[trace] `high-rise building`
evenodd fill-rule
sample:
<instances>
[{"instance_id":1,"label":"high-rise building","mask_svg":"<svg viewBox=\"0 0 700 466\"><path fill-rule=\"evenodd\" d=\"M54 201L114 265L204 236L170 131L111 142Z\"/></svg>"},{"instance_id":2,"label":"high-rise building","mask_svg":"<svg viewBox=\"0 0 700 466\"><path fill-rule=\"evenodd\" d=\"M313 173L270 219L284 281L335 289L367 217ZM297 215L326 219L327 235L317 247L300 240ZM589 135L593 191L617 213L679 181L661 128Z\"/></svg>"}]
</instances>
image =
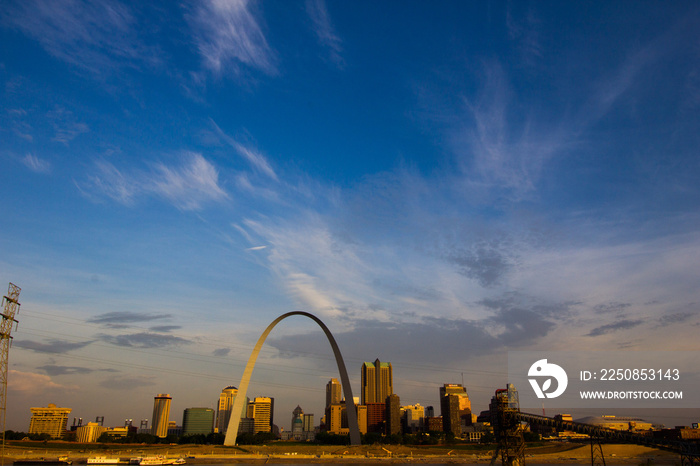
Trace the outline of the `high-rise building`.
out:
<instances>
[{"instance_id":1,"label":"high-rise building","mask_svg":"<svg viewBox=\"0 0 700 466\"><path fill-rule=\"evenodd\" d=\"M459 396L454 394L447 394L441 398L441 409L443 424L443 431L447 433L452 433L456 436L461 435L461 425L459 411Z\"/></svg>"},{"instance_id":2,"label":"high-rise building","mask_svg":"<svg viewBox=\"0 0 700 466\"><path fill-rule=\"evenodd\" d=\"M395 394L390 394L386 400L386 435L401 434L400 400L399 396Z\"/></svg>"},{"instance_id":3,"label":"high-rise building","mask_svg":"<svg viewBox=\"0 0 700 466\"><path fill-rule=\"evenodd\" d=\"M219 433L225 433L228 427L232 409L238 390L235 386L227 386L222 391L219 398L216 426ZM246 416L246 410L244 406L241 416L242 418Z\"/></svg>"},{"instance_id":4,"label":"high-rise building","mask_svg":"<svg viewBox=\"0 0 700 466\"><path fill-rule=\"evenodd\" d=\"M444 384L440 389L440 399L443 400L450 395L455 395L458 401L457 406L458 413L457 414L458 420L456 421L461 425L467 426L472 425L471 403L465 387L460 384ZM447 414L443 405L443 401L441 401L441 410L444 421ZM447 416L455 417L454 413L448 413Z\"/></svg>"},{"instance_id":5,"label":"high-rise building","mask_svg":"<svg viewBox=\"0 0 700 466\"><path fill-rule=\"evenodd\" d=\"M326 386L326 408L333 404L340 404L342 396L342 388L340 383L336 378L332 378Z\"/></svg>"},{"instance_id":6,"label":"high-rise building","mask_svg":"<svg viewBox=\"0 0 700 466\"><path fill-rule=\"evenodd\" d=\"M68 416L72 410L71 408L61 408L52 403L45 408L41 407L37 408L30 408L32 415L30 421L29 434L47 434L56 439L62 438L66 431Z\"/></svg>"},{"instance_id":7,"label":"high-rise building","mask_svg":"<svg viewBox=\"0 0 700 466\"><path fill-rule=\"evenodd\" d=\"M381 362L378 358L373 362L364 362L361 371L361 404L366 405L373 403L385 403L387 397L393 393L393 376L391 363L385 362Z\"/></svg>"},{"instance_id":8,"label":"high-rise building","mask_svg":"<svg viewBox=\"0 0 700 466\"><path fill-rule=\"evenodd\" d=\"M183 424L182 429L183 435L198 434L209 434L213 432L214 419L215 415L215 411L210 408L188 408L184 410L183 417Z\"/></svg>"},{"instance_id":9,"label":"high-rise building","mask_svg":"<svg viewBox=\"0 0 700 466\"><path fill-rule=\"evenodd\" d=\"M154 408L153 412L151 434L157 437L164 438L168 436L168 427L170 407L172 398L169 394L159 394L154 397Z\"/></svg>"},{"instance_id":10,"label":"high-rise building","mask_svg":"<svg viewBox=\"0 0 700 466\"><path fill-rule=\"evenodd\" d=\"M253 433L264 432L272 432L273 404L273 399L268 397L255 397L253 402L248 405L247 416L248 418L252 418L254 423Z\"/></svg>"}]
</instances>

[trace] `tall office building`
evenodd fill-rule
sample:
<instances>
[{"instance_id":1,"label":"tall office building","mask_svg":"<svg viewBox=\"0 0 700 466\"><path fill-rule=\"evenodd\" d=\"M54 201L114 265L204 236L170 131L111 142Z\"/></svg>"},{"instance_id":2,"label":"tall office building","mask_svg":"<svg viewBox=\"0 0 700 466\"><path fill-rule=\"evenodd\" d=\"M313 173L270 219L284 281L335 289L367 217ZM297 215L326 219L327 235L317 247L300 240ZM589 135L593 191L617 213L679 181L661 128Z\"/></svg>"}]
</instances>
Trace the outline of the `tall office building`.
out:
<instances>
[{"instance_id":1,"label":"tall office building","mask_svg":"<svg viewBox=\"0 0 700 466\"><path fill-rule=\"evenodd\" d=\"M452 404L445 399L450 395L455 395L457 398L457 408L458 412L456 415L458 418L457 423L467 426L472 424L471 403L465 387L461 384L444 384L440 389L441 409L442 415L444 420L446 415L455 417L455 413L450 413L449 409L455 409Z\"/></svg>"},{"instance_id":2,"label":"tall office building","mask_svg":"<svg viewBox=\"0 0 700 466\"><path fill-rule=\"evenodd\" d=\"M255 397L253 402L248 405L247 416L248 418L252 418L254 423L253 433L264 432L272 432L273 403L273 399L268 397Z\"/></svg>"},{"instance_id":3,"label":"tall office building","mask_svg":"<svg viewBox=\"0 0 700 466\"><path fill-rule=\"evenodd\" d=\"M333 404L340 404L342 396L342 388L340 383L336 378L332 378L326 386L326 408Z\"/></svg>"},{"instance_id":4,"label":"tall office building","mask_svg":"<svg viewBox=\"0 0 700 466\"><path fill-rule=\"evenodd\" d=\"M461 425L459 411L459 396L454 394L448 394L441 397L441 407L443 426L443 432L450 432L457 436L461 435Z\"/></svg>"},{"instance_id":5,"label":"tall office building","mask_svg":"<svg viewBox=\"0 0 700 466\"><path fill-rule=\"evenodd\" d=\"M198 434L209 434L213 432L213 429L215 413L213 409L209 408L188 408L184 410L182 432L183 435Z\"/></svg>"},{"instance_id":6,"label":"tall office building","mask_svg":"<svg viewBox=\"0 0 700 466\"><path fill-rule=\"evenodd\" d=\"M378 358L373 362L364 362L361 371L361 404L365 405L375 403L385 403L387 397L393 393L393 376L391 363L385 362L381 362Z\"/></svg>"},{"instance_id":7,"label":"tall office building","mask_svg":"<svg viewBox=\"0 0 700 466\"><path fill-rule=\"evenodd\" d=\"M164 438L168 436L168 425L170 408L172 397L168 394L159 394L154 397L154 408L153 412L151 434L157 437Z\"/></svg>"},{"instance_id":8,"label":"tall office building","mask_svg":"<svg viewBox=\"0 0 700 466\"><path fill-rule=\"evenodd\" d=\"M238 390L235 386L227 386L222 391L219 398L218 407L217 420L216 422L217 432L221 433L225 433L228 427L232 409ZM246 410L244 406L241 415L242 418L246 416Z\"/></svg>"},{"instance_id":9,"label":"tall office building","mask_svg":"<svg viewBox=\"0 0 700 466\"><path fill-rule=\"evenodd\" d=\"M387 397L386 402L386 435L401 434L400 398L397 394L392 394Z\"/></svg>"},{"instance_id":10,"label":"tall office building","mask_svg":"<svg viewBox=\"0 0 700 466\"><path fill-rule=\"evenodd\" d=\"M62 438L66 432L68 418L68 414L73 410L70 408L61 408L52 403L45 408L41 407L37 408L30 408L32 415L30 421L29 434L47 434L56 439Z\"/></svg>"}]
</instances>

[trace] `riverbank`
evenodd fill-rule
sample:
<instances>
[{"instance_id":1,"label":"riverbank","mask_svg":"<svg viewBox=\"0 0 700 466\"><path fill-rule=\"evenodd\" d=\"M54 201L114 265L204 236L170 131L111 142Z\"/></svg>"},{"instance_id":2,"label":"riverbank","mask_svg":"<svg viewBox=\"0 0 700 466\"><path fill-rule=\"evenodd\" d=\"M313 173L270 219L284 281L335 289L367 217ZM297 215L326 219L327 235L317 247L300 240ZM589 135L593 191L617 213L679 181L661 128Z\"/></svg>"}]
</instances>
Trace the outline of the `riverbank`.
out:
<instances>
[{"instance_id":1,"label":"riverbank","mask_svg":"<svg viewBox=\"0 0 700 466\"><path fill-rule=\"evenodd\" d=\"M89 456L104 456L126 458L161 454L171 458L186 458L188 464L261 463L367 463L468 464L489 464L494 454L494 447L448 446L409 446L397 445L323 446L280 442L264 446L245 446L235 447L188 445L117 445L57 443L45 444L39 442L23 445L19 442L5 447L5 465L17 459L50 458L66 455L76 464L84 464ZM590 444L552 443L525 449L525 462L532 464L590 464ZM602 446L607 464L655 465L676 465L680 458L675 454L643 446L610 444Z\"/></svg>"}]
</instances>

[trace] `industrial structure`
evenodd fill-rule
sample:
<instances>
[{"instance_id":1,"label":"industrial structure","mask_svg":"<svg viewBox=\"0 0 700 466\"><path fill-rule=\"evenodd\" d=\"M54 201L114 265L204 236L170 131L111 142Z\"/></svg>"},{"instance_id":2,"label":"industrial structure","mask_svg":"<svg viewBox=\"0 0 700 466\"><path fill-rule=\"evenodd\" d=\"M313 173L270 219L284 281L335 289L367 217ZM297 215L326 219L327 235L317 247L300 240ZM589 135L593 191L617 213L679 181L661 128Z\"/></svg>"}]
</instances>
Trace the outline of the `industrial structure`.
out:
<instances>
[{"instance_id":1,"label":"industrial structure","mask_svg":"<svg viewBox=\"0 0 700 466\"><path fill-rule=\"evenodd\" d=\"M514 386L510 383L507 389L497 389L490 405L490 414L495 436L498 444L491 462L493 466L500 452L502 466L525 466L523 430L525 425L551 427L562 430L588 435L591 443L591 466L605 466L605 457L603 453L603 444L609 442L636 444L673 452L679 454L681 466L695 466L700 460L700 445L695 442L655 437L632 431L622 430L565 420L561 416L553 418L520 412L519 399Z\"/></svg>"},{"instance_id":2,"label":"industrial structure","mask_svg":"<svg viewBox=\"0 0 700 466\"><path fill-rule=\"evenodd\" d=\"M9 353L12 338L11 333L13 325L18 322L15 318L20 306L18 299L21 289L16 285L9 283L7 295L3 299L2 320L0 323L0 342L1 346L0 351L0 423L2 439L2 453L0 461L4 465L5 434L7 385Z\"/></svg>"}]
</instances>

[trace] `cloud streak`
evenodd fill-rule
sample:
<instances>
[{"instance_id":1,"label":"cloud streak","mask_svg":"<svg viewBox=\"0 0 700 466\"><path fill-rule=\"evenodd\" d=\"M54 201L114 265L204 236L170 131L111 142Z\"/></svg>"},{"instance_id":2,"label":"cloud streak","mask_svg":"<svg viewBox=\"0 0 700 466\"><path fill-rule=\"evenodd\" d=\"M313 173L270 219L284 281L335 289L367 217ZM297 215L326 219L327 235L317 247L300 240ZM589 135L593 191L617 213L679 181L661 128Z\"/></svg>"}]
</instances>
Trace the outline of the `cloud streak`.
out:
<instances>
[{"instance_id":1,"label":"cloud streak","mask_svg":"<svg viewBox=\"0 0 700 466\"><path fill-rule=\"evenodd\" d=\"M94 341L78 342L73 342L57 339L50 339L46 343L28 340L13 341L15 346L39 353L60 354L83 348L91 344Z\"/></svg>"},{"instance_id":2,"label":"cloud streak","mask_svg":"<svg viewBox=\"0 0 700 466\"><path fill-rule=\"evenodd\" d=\"M157 49L143 45L134 28L136 20L129 8L117 0L108 0L97 3L80 0L73 0L62 2L46 2L38 0L27 0L5 5L5 21L37 41L53 56L78 68L98 76L108 70L124 66L133 66L138 63L154 64L159 62Z\"/></svg>"},{"instance_id":3,"label":"cloud streak","mask_svg":"<svg viewBox=\"0 0 700 466\"><path fill-rule=\"evenodd\" d=\"M115 312L110 312L98 315L98 316L88 319L86 322L98 324L125 324L134 323L151 322L155 320L163 320L172 318L172 314L159 314L139 313L127 311L117 311Z\"/></svg>"},{"instance_id":4,"label":"cloud streak","mask_svg":"<svg viewBox=\"0 0 700 466\"><path fill-rule=\"evenodd\" d=\"M317 37L318 43L328 51L331 60L338 68L343 69L346 64L342 56L342 42L336 33L333 26L324 0L306 0L306 10L314 25L314 31Z\"/></svg>"},{"instance_id":5,"label":"cloud streak","mask_svg":"<svg viewBox=\"0 0 700 466\"><path fill-rule=\"evenodd\" d=\"M276 75L276 67L274 63L274 55L268 44L257 19L251 11L251 4L246 0L205 0L196 3L191 14L187 15L194 35L195 43L203 61L204 67L219 77L228 70L240 75L242 66L257 69L269 75Z\"/></svg>"},{"instance_id":6,"label":"cloud streak","mask_svg":"<svg viewBox=\"0 0 700 466\"><path fill-rule=\"evenodd\" d=\"M31 170L37 173L45 174L51 172L51 164L47 161L36 156L28 153L21 159L22 163L26 166Z\"/></svg>"},{"instance_id":7,"label":"cloud streak","mask_svg":"<svg viewBox=\"0 0 700 466\"><path fill-rule=\"evenodd\" d=\"M114 345L123 347L147 349L156 348L161 348L191 344L191 341L185 339L177 336L160 334L161 333L139 332L141 333L117 335L108 335L102 334L97 337L101 340Z\"/></svg>"},{"instance_id":8,"label":"cloud streak","mask_svg":"<svg viewBox=\"0 0 700 466\"><path fill-rule=\"evenodd\" d=\"M210 120L213 127L217 135L227 144L236 150L238 154L251 164L254 169L260 173L265 175L275 181L279 181L277 175L269 163L264 155L240 143L222 131L220 127L212 120Z\"/></svg>"},{"instance_id":9,"label":"cloud streak","mask_svg":"<svg viewBox=\"0 0 700 466\"><path fill-rule=\"evenodd\" d=\"M111 163L104 160L95 161L96 173L89 175L86 182L77 184L79 189L90 196L106 196L122 204L132 205L139 196L156 196L164 199L182 210L200 210L206 203L222 201L229 198L228 193L219 185L219 171L199 153L188 152L183 154L181 165L169 166L163 163L156 163L151 171L132 170L130 174L124 172Z\"/></svg>"},{"instance_id":10,"label":"cloud streak","mask_svg":"<svg viewBox=\"0 0 700 466\"><path fill-rule=\"evenodd\" d=\"M623 330L634 328L644 323L644 320L627 319L623 319L610 324L606 324L595 328L590 331L587 335L593 337L595 337Z\"/></svg>"}]
</instances>

